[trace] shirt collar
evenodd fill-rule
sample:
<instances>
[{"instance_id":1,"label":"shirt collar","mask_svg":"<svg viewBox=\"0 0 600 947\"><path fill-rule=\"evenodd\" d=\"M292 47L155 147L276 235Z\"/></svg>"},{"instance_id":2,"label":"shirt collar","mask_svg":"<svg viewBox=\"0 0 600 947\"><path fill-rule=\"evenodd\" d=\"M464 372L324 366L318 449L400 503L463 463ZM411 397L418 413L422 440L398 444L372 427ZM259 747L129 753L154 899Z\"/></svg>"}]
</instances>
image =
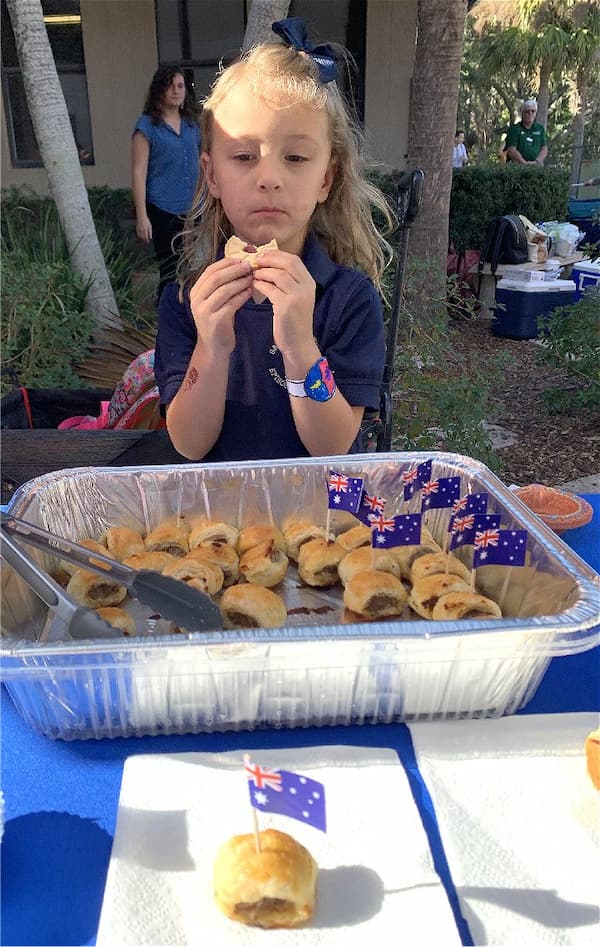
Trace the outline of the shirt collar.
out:
<instances>
[{"instance_id":1,"label":"shirt collar","mask_svg":"<svg viewBox=\"0 0 600 947\"><path fill-rule=\"evenodd\" d=\"M325 251L317 237L310 232L306 239L301 257L303 262L313 278L318 285L323 288L335 277L337 269L336 265L330 258Z\"/></svg>"}]
</instances>

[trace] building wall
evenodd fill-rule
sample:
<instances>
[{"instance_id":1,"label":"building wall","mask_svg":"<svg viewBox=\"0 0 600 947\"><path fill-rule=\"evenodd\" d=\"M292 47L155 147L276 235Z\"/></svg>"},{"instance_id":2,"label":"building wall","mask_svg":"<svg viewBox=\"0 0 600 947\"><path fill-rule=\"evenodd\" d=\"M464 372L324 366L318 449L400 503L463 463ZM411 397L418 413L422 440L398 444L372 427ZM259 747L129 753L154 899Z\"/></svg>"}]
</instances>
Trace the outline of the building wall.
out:
<instances>
[{"instance_id":1,"label":"building wall","mask_svg":"<svg viewBox=\"0 0 600 947\"><path fill-rule=\"evenodd\" d=\"M149 83L157 64L154 0L81 0L82 25L95 162L93 166L81 167L87 186L130 187L130 141L133 124L141 111ZM2 107L1 122L1 165L2 187L27 185L39 193L47 193L47 176L44 168L12 168L4 112Z\"/></svg>"},{"instance_id":2,"label":"building wall","mask_svg":"<svg viewBox=\"0 0 600 947\"><path fill-rule=\"evenodd\" d=\"M82 23L95 165L82 168L86 185L93 186L130 187L130 136L136 117L140 114L151 77L157 65L157 48L154 0L81 0ZM407 146L410 81L413 67L417 0L369 0L367 17L367 67L365 97L365 124L370 155L377 162L389 167L404 168ZM4 113L1 104L1 182L3 187L27 185L39 193L47 193L47 177L44 169L19 169L11 166Z\"/></svg>"}]
</instances>

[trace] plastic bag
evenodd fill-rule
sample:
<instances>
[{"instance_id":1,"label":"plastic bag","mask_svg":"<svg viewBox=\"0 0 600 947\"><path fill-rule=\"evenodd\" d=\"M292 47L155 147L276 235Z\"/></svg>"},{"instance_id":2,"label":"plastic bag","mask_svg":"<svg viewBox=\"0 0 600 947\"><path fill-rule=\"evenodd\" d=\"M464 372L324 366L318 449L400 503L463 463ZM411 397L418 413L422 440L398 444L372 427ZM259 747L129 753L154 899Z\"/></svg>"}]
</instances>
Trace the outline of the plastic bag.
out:
<instances>
[{"instance_id":1,"label":"plastic bag","mask_svg":"<svg viewBox=\"0 0 600 947\"><path fill-rule=\"evenodd\" d=\"M543 222L538 226L552 238L552 255L565 257L574 252L577 246L586 234L575 225L568 222L548 221L550 222Z\"/></svg>"}]
</instances>

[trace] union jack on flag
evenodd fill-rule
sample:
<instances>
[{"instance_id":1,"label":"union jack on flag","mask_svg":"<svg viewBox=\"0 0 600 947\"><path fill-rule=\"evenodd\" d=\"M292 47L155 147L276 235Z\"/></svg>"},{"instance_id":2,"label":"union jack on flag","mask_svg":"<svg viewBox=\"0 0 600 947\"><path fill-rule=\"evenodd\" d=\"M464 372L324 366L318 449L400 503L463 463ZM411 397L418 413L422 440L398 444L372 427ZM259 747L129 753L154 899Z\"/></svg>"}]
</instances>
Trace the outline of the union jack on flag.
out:
<instances>
[{"instance_id":1,"label":"union jack on flag","mask_svg":"<svg viewBox=\"0 0 600 947\"><path fill-rule=\"evenodd\" d=\"M370 521L371 517L383 513L386 502L384 498L369 494L363 488L361 499L355 515L362 522L366 525L371 525Z\"/></svg>"},{"instance_id":2,"label":"union jack on flag","mask_svg":"<svg viewBox=\"0 0 600 947\"><path fill-rule=\"evenodd\" d=\"M497 546L500 538L500 530L496 528L489 528L475 533L474 544L477 549L484 549L490 546Z\"/></svg>"},{"instance_id":3,"label":"union jack on flag","mask_svg":"<svg viewBox=\"0 0 600 947\"><path fill-rule=\"evenodd\" d=\"M487 505L489 497L488 493L483 492L476 494L469 494L462 497L455 501L452 508L453 516L462 512L469 513L485 513L487 509Z\"/></svg>"},{"instance_id":4,"label":"union jack on flag","mask_svg":"<svg viewBox=\"0 0 600 947\"><path fill-rule=\"evenodd\" d=\"M328 508L333 509L344 510L351 513L356 514L361 500L363 489L363 479L346 476L330 469L330 474L328 480Z\"/></svg>"},{"instance_id":5,"label":"union jack on flag","mask_svg":"<svg viewBox=\"0 0 600 947\"><path fill-rule=\"evenodd\" d=\"M404 486L403 496L405 501L411 499L415 492L425 484L431 480L432 460L425 461L401 475Z\"/></svg>"},{"instance_id":6,"label":"union jack on flag","mask_svg":"<svg viewBox=\"0 0 600 947\"><path fill-rule=\"evenodd\" d=\"M281 769L273 770L253 764L247 756L244 761L251 805L256 809L288 816L326 832L325 788L322 783L297 773Z\"/></svg>"},{"instance_id":7,"label":"union jack on flag","mask_svg":"<svg viewBox=\"0 0 600 947\"><path fill-rule=\"evenodd\" d=\"M527 530L496 530L496 539L486 544L482 541L478 544L476 537L473 559L473 569L486 564L513 566L520 566L525 565L527 537Z\"/></svg>"},{"instance_id":8,"label":"union jack on flag","mask_svg":"<svg viewBox=\"0 0 600 947\"><path fill-rule=\"evenodd\" d=\"M449 547L450 552L457 547L474 543L476 534L479 534L487 530L494 530L499 528L501 518L499 514L468 513L452 517L451 537Z\"/></svg>"},{"instance_id":9,"label":"union jack on flag","mask_svg":"<svg viewBox=\"0 0 600 947\"><path fill-rule=\"evenodd\" d=\"M414 514L399 515L387 520L383 515L371 518L372 532L371 545L375 548L391 548L403 545L419 545L421 537L421 522L422 516L419 512Z\"/></svg>"},{"instance_id":10,"label":"union jack on flag","mask_svg":"<svg viewBox=\"0 0 600 947\"><path fill-rule=\"evenodd\" d=\"M452 506L459 497L460 489L460 476L441 478L431 481L423 485L421 506L421 510L440 509Z\"/></svg>"}]
</instances>

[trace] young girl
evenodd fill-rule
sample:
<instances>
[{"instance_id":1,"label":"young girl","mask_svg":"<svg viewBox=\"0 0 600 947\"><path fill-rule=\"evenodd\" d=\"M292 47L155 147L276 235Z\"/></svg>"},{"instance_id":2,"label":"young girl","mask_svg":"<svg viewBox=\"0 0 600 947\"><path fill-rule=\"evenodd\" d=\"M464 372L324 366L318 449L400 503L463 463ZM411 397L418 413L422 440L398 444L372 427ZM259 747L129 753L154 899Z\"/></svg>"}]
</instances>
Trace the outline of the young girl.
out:
<instances>
[{"instance_id":1,"label":"young girl","mask_svg":"<svg viewBox=\"0 0 600 947\"><path fill-rule=\"evenodd\" d=\"M176 449L191 460L224 461L344 454L353 449L365 408L378 408L384 360L383 316L378 290L387 245L372 223L371 206L377 206L391 227L390 215L383 195L362 178L359 139L335 83L328 81L336 67L330 46L313 47L307 42L302 22L292 18L273 25L286 44L259 45L221 73L204 105L202 120L202 179L187 224L186 273L179 286L170 283L161 299L155 369L170 436ZM233 235L255 248L276 239L278 248L262 253L254 270L247 261L224 258L224 242ZM252 293L266 297L264 302L253 302Z\"/></svg>"}]
</instances>

